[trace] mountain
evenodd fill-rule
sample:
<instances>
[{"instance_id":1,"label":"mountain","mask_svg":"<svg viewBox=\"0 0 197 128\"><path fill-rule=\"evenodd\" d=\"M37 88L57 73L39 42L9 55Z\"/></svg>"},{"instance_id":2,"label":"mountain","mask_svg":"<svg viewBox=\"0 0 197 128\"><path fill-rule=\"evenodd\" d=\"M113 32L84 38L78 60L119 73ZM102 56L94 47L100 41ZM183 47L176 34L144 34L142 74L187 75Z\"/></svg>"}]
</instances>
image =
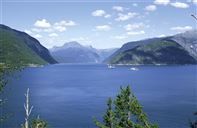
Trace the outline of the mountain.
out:
<instances>
[{"instance_id":1,"label":"mountain","mask_svg":"<svg viewBox=\"0 0 197 128\"><path fill-rule=\"evenodd\" d=\"M29 35L24 32L23 32L16 30L13 29L7 26L0 24L0 63L4 63L11 64L15 63L24 65L33 64L48 64L46 63L52 64L56 63L56 59L55 61L47 49L39 43L39 41Z\"/></svg>"},{"instance_id":2,"label":"mountain","mask_svg":"<svg viewBox=\"0 0 197 128\"><path fill-rule=\"evenodd\" d=\"M57 47L53 47L50 51L52 55L58 62L63 63L98 63L102 62L105 58L112 54L116 49L96 49L91 46L84 46L75 41L71 42L69 42L64 44L63 46Z\"/></svg>"},{"instance_id":3,"label":"mountain","mask_svg":"<svg viewBox=\"0 0 197 128\"><path fill-rule=\"evenodd\" d=\"M117 51L119 49L117 48L110 48L108 49L98 49L96 50L98 54L100 57L100 62L102 62L107 58Z\"/></svg>"},{"instance_id":4,"label":"mountain","mask_svg":"<svg viewBox=\"0 0 197 128\"><path fill-rule=\"evenodd\" d=\"M60 63L95 63L99 61L99 56L95 51L94 49L90 47L86 47L82 45L77 42L72 41L74 42L69 42L64 44L63 46L59 47L55 47L50 50L53 57Z\"/></svg>"},{"instance_id":5,"label":"mountain","mask_svg":"<svg viewBox=\"0 0 197 128\"><path fill-rule=\"evenodd\" d=\"M176 35L171 38L171 39L179 44L185 48L190 54L192 56L196 59L197 59L197 30L193 30L189 31L184 32L186 33L181 33Z\"/></svg>"},{"instance_id":6,"label":"mountain","mask_svg":"<svg viewBox=\"0 0 197 128\"><path fill-rule=\"evenodd\" d=\"M118 50L115 53L105 60L106 63L117 64L197 64L197 56L196 52L197 47L196 43L197 39L197 35L196 31L191 31L187 32L168 37L147 39L139 41L131 42L125 44Z\"/></svg>"}]
</instances>

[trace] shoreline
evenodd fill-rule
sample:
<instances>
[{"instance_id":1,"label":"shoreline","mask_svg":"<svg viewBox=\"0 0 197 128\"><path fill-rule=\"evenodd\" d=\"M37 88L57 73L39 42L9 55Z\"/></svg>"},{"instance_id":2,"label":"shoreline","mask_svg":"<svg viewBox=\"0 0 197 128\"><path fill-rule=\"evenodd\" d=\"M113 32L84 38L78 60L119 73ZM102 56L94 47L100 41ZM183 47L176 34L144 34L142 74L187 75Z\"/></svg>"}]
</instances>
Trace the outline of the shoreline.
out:
<instances>
[{"instance_id":1,"label":"shoreline","mask_svg":"<svg viewBox=\"0 0 197 128\"><path fill-rule=\"evenodd\" d=\"M33 67L43 67L47 65L106 65L107 67L107 65L122 66L188 66L197 65L197 64L114 64L100 63L56 63L58 64L53 64L39 65L33 65Z\"/></svg>"},{"instance_id":2,"label":"shoreline","mask_svg":"<svg viewBox=\"0 0 197 128\"><path fill-rule=\"evenodd\" d=\"M197 65L197 64L108 64L106 65L110 65L123 66L184 66Z\"/></svg>"}]
</instances>

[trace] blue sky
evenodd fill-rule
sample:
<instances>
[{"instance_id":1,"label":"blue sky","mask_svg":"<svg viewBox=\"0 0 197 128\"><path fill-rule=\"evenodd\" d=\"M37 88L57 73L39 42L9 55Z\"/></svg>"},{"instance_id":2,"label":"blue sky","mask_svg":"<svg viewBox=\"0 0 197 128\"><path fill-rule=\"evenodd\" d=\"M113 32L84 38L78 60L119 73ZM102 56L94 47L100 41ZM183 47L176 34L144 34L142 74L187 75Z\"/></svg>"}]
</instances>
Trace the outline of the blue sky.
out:
<instances>
[{"instance_id":1,"label":"blue sky","mask_svg":"<svg viewBox=\"0 0 197 128\"><path fill-rule=\"evenodd\" d=\"M42 45L48 48L55 46L60 46L69 41L77 41L82 44L87 45L91 45L97 48L104 48L121 47L124 43L137 40L154 37L159 37L171 35L193 29L196 29L196 21L189 15L197 13L197 0L178 0L174 1L170 0L152 0L144 2L137 0L108 1L104 0L98 1L87 1L45 0L1 0L1 23L9 26L15 29L26 32L40 41Z\"/></svg>"}]
</instances>

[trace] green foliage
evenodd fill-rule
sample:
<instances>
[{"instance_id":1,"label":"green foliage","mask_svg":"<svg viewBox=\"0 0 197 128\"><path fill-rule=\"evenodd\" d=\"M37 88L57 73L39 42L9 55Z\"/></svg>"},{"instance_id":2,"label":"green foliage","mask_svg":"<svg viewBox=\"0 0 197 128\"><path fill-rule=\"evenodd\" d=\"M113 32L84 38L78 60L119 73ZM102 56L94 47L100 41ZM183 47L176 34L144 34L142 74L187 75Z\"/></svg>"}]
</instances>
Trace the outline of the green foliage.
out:
<instances>
[{"instance_id":1,"label":"green foliage","mask_svg":"<svg viewBox=\"0 0 197 128\"><path fill-rule=\"evenodd\" d=\"M31 128L47 128L47 122L41 119L37 118L38 119L33 119L31 122Z\"/></svg>"},{"instance_id":2,"label":"green foliage","mask_svg":"<svg viewBox=\"0 0 197 128\"><path fill-rule=\"evenodd\" d=\"M26 45L25 41L22 36L20 36L13 32L2 28L0 28L0 63L13 64L27 65L28 64L46 64L46 62L41 58L33 51Z\"/></svg>"},{"instance_id":3,"label":"green foliage","mask_svg":"<svg viewBox=\"0 0 197 128\"><path fill-rule=\"evenodd\" d=\"M196 64L197 62L183 47L176 43L171 41L156 41L158 42L154 42L138 46L120 53L110 59L109 63L116 64Z\"/></svg>"},{"instance_id":4,"label":"green foliage","mask_svg":"<svg viewBox=\"0 0 197 128\"><path fill-rule=\"evenodd\" d=\"M197 120L193 121L191 121L189 122L190 128L197 128ZM194 115L197 116L197 112L195 112Z\"/></svg>"},{"instance_id":5,"label":"green foliage","mask_svg":"<svg viewBox=\"0 0 197 128\"><path fill-rule=\"evenodd\" d=\"M96 126L100 128L157 128L158 126L149 122L146 115L142 110L142 108L134 95L133 95L129 86L127 86L125 90L121 87L120 86L120 91L116 97L115 101L114 102L114 108L113 110L112 104L112 100L113 99L109 98L107 104L107 108L106 112L103 117L103 123L98 122L100 121L94 120Z\"/></svg>"},{"instance_id":6,"label":"green foliage","mask_svg":"<svg viewBox=\"0 0 197 128\"><path fill-rule=\"evenodd\" d=\"M4 64L0 64L0 91L1 93L4 87L7 83L7 80L4 79L6 71L9 71L7 70L6 70L6 66Z\"/></svg>"},{"instance_id":7,"label":"green foliage","mask_svg":"<svg viewBox=\"0 0 197 128\"><path fill-rule=\"evenodd\" d=\"M12 72L19 71L23 68L22 67L18 65L10 64L0 63L0 93L1 93L8 82L8 77L12 75L14 73Z\"/></svg>"},{"instance_id":8,"label":"green foliage","mask_svg":"<svg viewBox=\"0 0 197 128\"><path fill-rule=\"evenodd\" d=\"M112 128L114 124L113 119L114 121L114 113L112 109L112 100L113 99L109 98L107 103L107 107L108 107L106 111L106 115L105 113L103 117L105 119L103 120L106 126Z\"/></svg>"},{"instance_id":9,"label":"green foliage","mask_svg":"<svg viewBox=\"0 0 197 128\"><path fill-rule=\"evenodd\" d=\"M96 125L97 126L101 128L113 128L115 124L114 120L115 118L115 114L112 109L112 100L110 97L107 102L107 107L106 112L103 116L103 119L104 125L96 120L94 120L94 121Z\"/></svg>"},{"instance_id":10,"label":"green foliage","mask_svg":"<svg viewBox=\"0 0 197 128\"><path fill-rule=\"evenodd\" d=\"M30 128L47 128L47 122L39 118L35 119L34 119L31 121ZM25 128L25 125L23 124L22 123L21 128Z\"/></svg>"},{"instance_id":11,"label":"green foliage","mask_svg":"<svg viewBox=\"0 0 197 128\"><path fill-rule=\"evenodd\" d=\"M17 65L8 64L0 63L0 94L2 93L4 89L8 82L8 77L12 75L14 71L22 69ZM2 123L9 118L12 114L8 114L2 115L1 113L0 118L0 124ZM6 104L7 100L2 98L1 96L0 101L0 108L4 105Z\"/></svg>"}]
</instances>

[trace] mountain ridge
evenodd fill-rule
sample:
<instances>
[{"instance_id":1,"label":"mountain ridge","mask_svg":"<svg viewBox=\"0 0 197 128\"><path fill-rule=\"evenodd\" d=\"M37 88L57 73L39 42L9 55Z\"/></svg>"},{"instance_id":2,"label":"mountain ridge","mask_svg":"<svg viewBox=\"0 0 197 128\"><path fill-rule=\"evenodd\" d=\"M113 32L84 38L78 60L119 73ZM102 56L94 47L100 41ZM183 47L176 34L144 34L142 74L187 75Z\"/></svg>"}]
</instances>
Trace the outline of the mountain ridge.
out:
<instances>
[{"instance_id":1,"label":"mountain ridge","mask_svg":"<svg viewBox=\"0 0 197 128\"><path fill-rule=\"evenodd\" d=\"M196 51L197 47L196 43L197 39L197 35L196 31L190 31L192 32L187 32L166 37L158 38L145 39L143 40L125 43L123 46L108 58L104 61L105 63L120 64L196 64L197 62L197 53ZM156 55L161 53L161 56ZM189 33L190 35L187 34Z\"/></svg>"},{"instance_id":2,"label":"mountain ridge","mask_svg":"<svg viewBox=\"0 0 197 128\"><path fill-rule=\"evenodd\" d=\"M91 46L92 45L88 46L82 45L76 41L71 41L73 42L67 42L62 45L63 46L55 47L51 48L50 51L53 57L61 63L99 63L101 62L113 52L118 49L113 48L109 49L97 49Z\"/></svg>"},{"instance_id":3,"label":"mountain ridge","mask_svg":"<svg viewBox=\"0 0 197 128\"><path fill-rule=\"evenodd\" d=\"M0 49L1 56L0 56L2 63L6 62L7 63L14 63L31 64L48 64L46 63L52 64L57 63L50 54L48 50L48 49L41 45L39 41L36 39L27 34L27 33L13 29L5 25L1 24L0 25L0 35L1 39L0 43L2 47Z\"/></svg>"}]
</instances>

